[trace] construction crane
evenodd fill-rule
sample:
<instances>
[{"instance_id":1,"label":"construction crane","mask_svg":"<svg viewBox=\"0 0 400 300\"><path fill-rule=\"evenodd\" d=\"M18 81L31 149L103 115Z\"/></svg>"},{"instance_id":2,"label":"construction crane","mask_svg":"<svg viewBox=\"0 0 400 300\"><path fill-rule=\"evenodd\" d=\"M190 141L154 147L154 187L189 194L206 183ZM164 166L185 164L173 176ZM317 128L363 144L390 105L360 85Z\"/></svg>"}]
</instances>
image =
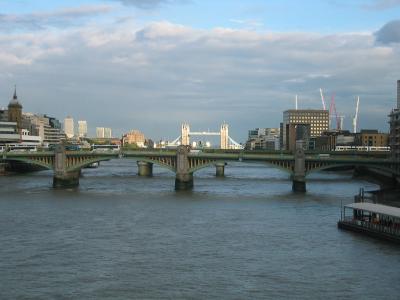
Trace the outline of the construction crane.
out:
<instances>
[{"instance_id":1,"label":"construction crane","mask_svg":"<svg viewBox=\"0 0 400 300\"><path fill-rule=\"evenodd\" d=\"M356 109L355 115L353 119L353 132L356 133L357 131L358 120L359 106L360 98L361 97L357 96Z\"/></svg>"},{"instance_id":2,"label":"construction crane","mask_svg":"<svg viewBox=\"0 0 400 300\"><path fill-rule=\"evenodd\" d=\"M323 106L323 110L326 110L326 106L325 102L322 88L320 88L320 92L322 104Z\"/></svg>"}]
</instances>

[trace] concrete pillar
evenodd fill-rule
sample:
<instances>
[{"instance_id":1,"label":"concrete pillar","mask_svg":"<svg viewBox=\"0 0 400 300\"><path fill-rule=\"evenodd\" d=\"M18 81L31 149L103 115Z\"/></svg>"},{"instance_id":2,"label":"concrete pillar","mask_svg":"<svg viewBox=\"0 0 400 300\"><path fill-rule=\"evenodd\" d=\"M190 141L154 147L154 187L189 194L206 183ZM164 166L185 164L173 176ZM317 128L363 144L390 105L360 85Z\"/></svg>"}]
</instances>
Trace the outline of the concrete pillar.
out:
<instances>
[{"instance_id":1,"label":"concrete pillar","mask_svg":"<svg viewBox=\"0 0 400 300\"><path fill-rule=\"evenodd\" d=\"M151 177L153 174L153 163L146 162L142 161L137 161L138 169L138 175L140 176Z\"/></svg>"},{"instance_id":2,"label":"concrete pillar","mask_svg":"<svg viewBox=\"0 0 400 300\"><path fill-rule=\"evenodd\" d=\"M6 175L6 168L8 164L6 163L0 163L0 176L5 175Z\"/></svg>"},{"instance_id":3,"label":"concrete pillar","mask_svg":"<svg viewBox=\"0 0 400 300\"><path fill-rule=\"evenodd\" d=\"M294 173L292 179L292 190L295 192L306 192L305 168L305 155L303 147L303 141L299 139L296 143L295 160Z\"/></svg>"},{"instance_id":4,"label":"concrete pillar","mask_svg":"<svg viewBox=\"0 0 400 300\"><path fill-rule=\"evenodd\" d=\"M66 172L66 155L65 148L62 144L56 146L55 152L55 156L53 182L53 188L69 188L78 186L79 182L80 170Z\"/></svg>"},{"instance_id":5,"label":"concrete pillar","mask_svg":"<svg viewBox=\"0 0 400 300\"><path fill-rule=\"evenodd\" d=\"M178 147L177 152L177 162L176 171L175 190L188 190L193 188L193 174L189 172L190 167L189 166L189 158L188 160L189 147L187 146L182 145Z\"/></svg>"},{"instance_id":6,"label":"concrete pillar","mask_svg":"<svg viewBox=\"0 0 400 300\"><path fill-rule=\"evenodd\" d=\"M220 162L215 164L216 168L216 177L224 177L224 171L226 163L222 162Z\"/></svg>"},{"instance_id":7,"label":"concrete pillar","mask_svg":"<svg viewBox=\"0 0 400 300\"><path fill-rule=\"evenodd\" d=\"M54 175L53 180L53 187L56 188L71 188L79 186L79 179L80 173L78 169L77 171L67 172L66 172L62 174Z\"/></svg>"}]
</instances>

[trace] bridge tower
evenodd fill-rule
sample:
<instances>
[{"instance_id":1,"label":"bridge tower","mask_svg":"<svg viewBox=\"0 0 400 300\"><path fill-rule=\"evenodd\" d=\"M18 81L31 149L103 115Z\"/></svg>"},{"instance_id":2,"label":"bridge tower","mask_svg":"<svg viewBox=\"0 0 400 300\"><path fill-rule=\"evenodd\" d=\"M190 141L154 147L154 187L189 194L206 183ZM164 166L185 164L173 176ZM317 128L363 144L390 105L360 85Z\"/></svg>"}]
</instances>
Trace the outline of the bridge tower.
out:
<instances>
[{"instance_id":1,"label":"bridge tower","mask_svg":"<svg viewBox=\"0 0 400 300\"><path fill-rule=\"evenodd\" d=\"M229 128L228 124L224 123L221 125L220 134L220 148L223 149L229 149L229 136L228 134Z\"/></svg>"},{"instance_id":2,"label":"bridge tower","mask_svg":"<svg viewBox=\"0 0 400 300\"><path fill-rule=\"evenodd\" d=\"M189 138L190 131L190 127L188 123L183 123L181 129L181 145L186 145L186 146L190 145L190 136Z\"/></svg>"}]
</instances>

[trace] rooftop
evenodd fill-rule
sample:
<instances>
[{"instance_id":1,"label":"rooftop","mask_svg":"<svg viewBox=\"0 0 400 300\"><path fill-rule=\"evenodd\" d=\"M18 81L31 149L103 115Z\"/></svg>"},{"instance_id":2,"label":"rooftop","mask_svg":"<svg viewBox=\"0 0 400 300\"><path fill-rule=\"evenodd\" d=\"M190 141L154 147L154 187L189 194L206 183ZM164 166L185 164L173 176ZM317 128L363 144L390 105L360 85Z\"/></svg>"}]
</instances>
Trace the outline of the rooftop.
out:
<instances>
[{"instance_id":1,"label":"rooftop","mask_svg":"<svg viewBox=\"0 0 400 300\"><path fill-rule=\"evenodd\" d=\"M400 218L400 208L385 205L362 202L360 203L352 203L344 206L348 208L349 208L362 210L374 213L383 214L383 215L392 216L398 218Z\"/></svg>"}]
</instances>

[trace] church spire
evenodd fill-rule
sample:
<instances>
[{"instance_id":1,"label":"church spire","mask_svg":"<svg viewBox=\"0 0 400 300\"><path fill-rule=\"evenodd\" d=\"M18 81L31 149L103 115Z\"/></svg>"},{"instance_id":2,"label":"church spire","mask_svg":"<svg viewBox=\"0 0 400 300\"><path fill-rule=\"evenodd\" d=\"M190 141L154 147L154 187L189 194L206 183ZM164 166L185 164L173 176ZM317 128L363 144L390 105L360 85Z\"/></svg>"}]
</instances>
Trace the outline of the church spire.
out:
<instances>
[{"instance_id":1,"label":"church spire","mask_svg":"<svg viewBox=\"0 0 400 300\"><path fill-rule=\"evenodd\" d=\"M13 99L17 100L16 86L15 84L14 88L15 86L14 92Z\"/></svg>"}]
</instances>

